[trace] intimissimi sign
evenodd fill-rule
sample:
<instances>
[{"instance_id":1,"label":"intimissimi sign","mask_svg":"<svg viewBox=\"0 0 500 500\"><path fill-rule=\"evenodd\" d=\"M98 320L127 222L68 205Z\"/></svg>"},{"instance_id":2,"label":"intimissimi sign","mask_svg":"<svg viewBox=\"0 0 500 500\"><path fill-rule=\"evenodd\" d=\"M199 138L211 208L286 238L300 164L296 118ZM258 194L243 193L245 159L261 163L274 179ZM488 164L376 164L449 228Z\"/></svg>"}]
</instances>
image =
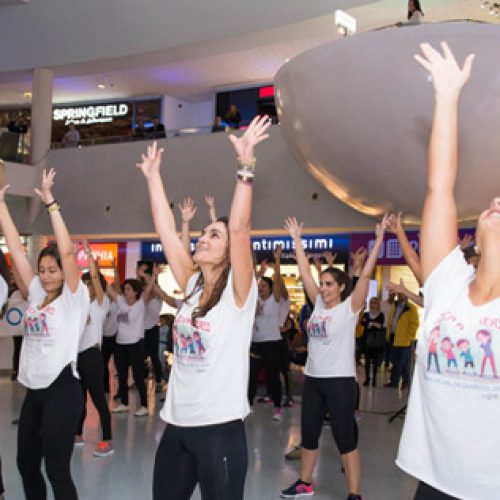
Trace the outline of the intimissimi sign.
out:
<instances>
[{"instance_id":1,"label":"intimissimi sign","mask_svg":"<svg viewBox=\"0 0 500 500\"><path fill-rule=\"evenodd\" d=\"M64 121L66 125L73 123L77 125L100 123L111 123L116 118L126 116L129 112L129 105L125 103L119 103L115 104L106 104L57 108L53 110L53 121Z\"/></svg>"}]
</instances>

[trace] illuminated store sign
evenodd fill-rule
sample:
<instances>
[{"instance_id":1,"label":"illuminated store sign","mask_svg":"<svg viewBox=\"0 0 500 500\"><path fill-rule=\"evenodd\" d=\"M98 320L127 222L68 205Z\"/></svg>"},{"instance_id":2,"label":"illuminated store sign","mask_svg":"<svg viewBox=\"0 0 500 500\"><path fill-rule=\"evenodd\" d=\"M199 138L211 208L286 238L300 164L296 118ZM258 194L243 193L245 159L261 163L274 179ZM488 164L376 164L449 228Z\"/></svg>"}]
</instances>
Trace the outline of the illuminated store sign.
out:
<instances>
[{"instance_id":1,"label":"illuminated store sign","mask_svg":"<svg viewBox=\"0 0 500 500\"><path fill-rule=\"evenodd\" d=\"M110 123L116 118L126 116L129 112L129 105L125 103L120 104L98 105L80 106L61 108L57 108L53 110L53 121L64 121L66 125L73 123L76 125L100 123Z\"/></svg>"}]
</instances>

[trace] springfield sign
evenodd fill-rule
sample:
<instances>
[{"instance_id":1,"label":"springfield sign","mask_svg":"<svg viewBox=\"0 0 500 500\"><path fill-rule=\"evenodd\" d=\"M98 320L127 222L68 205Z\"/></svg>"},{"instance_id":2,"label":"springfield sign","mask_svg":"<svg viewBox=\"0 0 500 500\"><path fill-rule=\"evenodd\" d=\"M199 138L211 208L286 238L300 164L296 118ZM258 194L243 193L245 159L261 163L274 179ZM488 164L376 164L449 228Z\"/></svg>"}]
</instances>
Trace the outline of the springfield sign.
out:
<instances>
[{"instance_id":1,"label":"springfield sign","mask_svg":"<svg viewBox=\"0 0 500 500\"><path fill-rule=\"evenodd\" d=\"M53 121L64 121L66 125L73 123L77 125L100 123L111 123L116 118L126 116L129 112L129 105L125 103L121 103L117 104L99 105L80 106L60 108L53 109Z\"/></svg>"}]
</instances>

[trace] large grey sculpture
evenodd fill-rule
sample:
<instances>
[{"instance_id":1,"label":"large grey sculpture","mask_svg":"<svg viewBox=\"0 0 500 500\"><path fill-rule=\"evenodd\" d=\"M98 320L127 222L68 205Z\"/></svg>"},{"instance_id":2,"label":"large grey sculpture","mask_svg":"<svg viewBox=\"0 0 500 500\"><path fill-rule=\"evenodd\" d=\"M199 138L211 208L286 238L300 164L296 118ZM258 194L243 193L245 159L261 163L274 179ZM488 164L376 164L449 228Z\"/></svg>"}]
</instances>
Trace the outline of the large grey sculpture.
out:
<instances>
[{"instance_id":1,"label":"large grey sculpture","mask_svg":"<svg viewBox=\"0 0 500 500\"><path fill-rule=\"evenodd\" d=\"M426 41L437 46L442 39L447 41L461 64L468 53L476 53L472 78L463 92L460 120L460 167L456 193L460 218L464 220L476 217L494 197L500 195L500 26L465 22L427 24L386 29L339 39L301 54L284 65L276 76L276 98L283 135L293 154L306 169L333 194L352 207L367 214L379 215L388 210L403 210L407 222L417 222L420 217L425 190L428 145L430 136L434 102L432 81L424 69L414 61L413 55L419 51L419 44Z\"/></svg>"}]
</instances>

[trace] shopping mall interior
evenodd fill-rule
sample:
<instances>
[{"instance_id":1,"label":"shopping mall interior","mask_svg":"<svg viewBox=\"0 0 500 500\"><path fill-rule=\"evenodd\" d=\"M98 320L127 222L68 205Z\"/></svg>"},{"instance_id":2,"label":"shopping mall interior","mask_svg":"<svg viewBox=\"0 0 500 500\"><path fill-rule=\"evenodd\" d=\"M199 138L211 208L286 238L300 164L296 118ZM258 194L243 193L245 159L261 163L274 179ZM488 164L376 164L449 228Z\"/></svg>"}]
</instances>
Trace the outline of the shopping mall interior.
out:
<instances>
[{"instance_id":1,"label":"shopping mall interior","mask_svg":"<svg viewBox=\"0 0 500 500\"><path fill-rule=\"evenodd\" d=\"M105 279L112 284L117 266L120 280L135 277L138 260L159 264L159 286L171 296L182 300L184 293L174 279L153 222L146 183L136 165L152 140L165 149L161 176L180 229L181 217L178 206L189 196L198 208L190 226L191 250L210 219L205 196L213 196L218 215L228 215L236 179L234 154L228 134L242 135L256 114L270 115L269 139L258 148L252 215L251 240L256 263L268 262L266 276L273 277L273 253L278 245L283 248L281 271L290 300L290 314L297 316L305 302L304 288L284 219L291 215L304 222L303 243L308 258L321 261L335 253L335 267L349 272L352 252L362 247L373 248L375 225L386 212L402 213L410 245L418 252L420 219L425 191L426 162L432 115L432 81L412 59L422 42L447 40L461 61L474 43L481 78L487 78L486 66L498 60L500 4L475 0L422 0L419 14L409 17L406 0L284 0L241 2L228 1L90 0L81 3L58 0L0 0L0 157L5 163L5 182L11 186L5 198L30 260L35 263L40 250L54 240L51 221L32 188L39 186L43 170L53 167L58 171L53 192L74 241L87 241ZM84 435L86 445L74 449L71 468L79 499L151 498L155 451L165 424L159 416L164 393L156 394L153 380L148 380L148 418L139 420L132 414L113 414L114 455L97 459L92 454L99 437L99 415L89 399ZM358 419L363 498L375 500L412 499L418 482L395 465L405 413L389 419L406 405L409 390L384 388L390 377L389 367L381 365L378 387L360 387ZM273 421L270 403L256 403L246 422L249 461L244 497L250 500L271 500L298 477L299 463L283 456L300 443L302 366L292 365L290 374L294 405L283 409L281 421ZM16 465L17 421L26 389L11 378L14 345L10 333L0 332L0 452L6 500L23 499L22 481ZM464 159L473 163L481 150L485 173L493 172L497 152L492 149L491 131L500 125L500 113L487 113L487 94L500 91L498 77L488 85L473 84L464 99L464 113L470 115L461 132L472 134L461 152ZM417 295L420 285L408 266L395 234L386 232L367 295L388 301L388 283L401 283ZM317 499L346 498L348 491L337 449L326 424L321 438L319 461L313 477ZM461 176L458 185L460 236L474 235L479 200L492 199L499 183L488 188L473 168ZM79 246L76 259L83 273L89 267L87 254ZM9 249L2 236L0 246L10 263ZM161 312L175 314L177 310L164 302ZM359 381L364 381L363 359L357 367ZM117 383L111 361L112 391ZM423 308L417 309L421 326L424 320ZM257 394L266 395L263 383ZM130 390L134 406L138 396ZM197 488L192 498L202 498Z\"/></svg>"}]
</instances>

